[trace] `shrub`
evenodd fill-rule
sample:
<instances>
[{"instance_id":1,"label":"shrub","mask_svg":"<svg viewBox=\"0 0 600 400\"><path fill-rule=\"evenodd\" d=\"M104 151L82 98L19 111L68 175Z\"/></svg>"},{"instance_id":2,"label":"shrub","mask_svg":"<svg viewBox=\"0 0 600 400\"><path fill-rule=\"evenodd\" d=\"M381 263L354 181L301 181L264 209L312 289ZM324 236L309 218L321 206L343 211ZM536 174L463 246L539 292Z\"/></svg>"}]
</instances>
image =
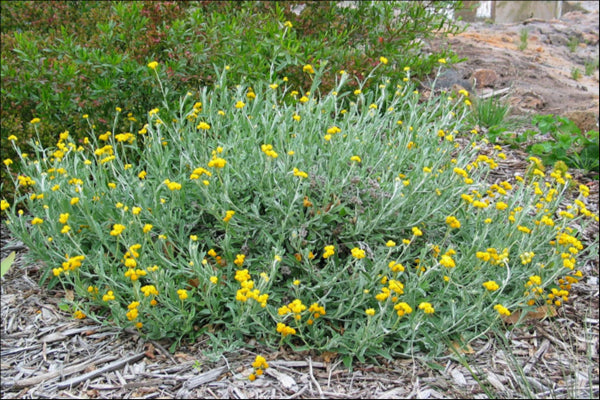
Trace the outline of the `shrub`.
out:
<instances>
[{"instance_id":1,"label":"shrub","mask_svg":"<svg viewBox=\"0 0 600 400\"><path fill-rule=\"evenodd\" d=\"M215 83L214 65L236 64L228 74L238 82L272 81L276 76L288 78L288 83L304 93L312 82L294 66L310 63L316 66L329 62L322 78L322 87L330 91L341 68L364 79L363 72L379 62L379 54L385 54L394 65L411 66L413 74L426 74L439 57L451 57L450 51L445 49L430 55L421 54L422 43L438 30L437 35L456 32L457 28L440 10L458 5L452 2L412 2L361 4L356 9L336 7L336 2L308 2L306 10L298 16L290 10L297 3L261 2L169 2L165 1L117 2L39 2L2 2L2 105L0 116L2 134L0 144L7 152L6 157L15 157L7 137L15 135L23 146L33 133L27 123L35 117L44 122L37 126L37 136L44 147L55 143L58 132L68 130L75 143L82 140L88 125L82 115L94 113L96 130L112 129L112 113L118 105L129 119L119 119L119 130L125 130L164 98L156 84L144 72L147 62L156 59L162 61L167 71L162 80L174 95L166 94L171 107L177 104L177 94L191 89L196 97L201 87ZM3 193L12 193L11 178L2 171ZM394 17L394 10L401 10L399 17ZM372 23L364 24L362 17L368 18ZM398 76L402 70L389 71ZM350 81L357 89L359 81ZM21 126L29 127L24 135Z\"/></svg>"},{"instance_id":2,"label":"shrub","mask_svg":"<svg viewBox=\"0 0 600 400\"><path fill-rule=\"evenodd\" d=\"M454 101L445 96L422 102L410 79L399 83L384 80L359 93L347 85L349 74L337 75L333 92L322 91L319 83L324 69L306 65L300 69L312 83L309 92L297 92L279 77L268 83L230 84L227 68L217 74L216 84L197 95L188 93L174 109L166 103L147 112L147 123L139 132L97 131L89 115L90 134L80 145L64 131L55 146L45 147L34 141L28 155L15 145L23 173L15 179L15 202L1 201L10 229L46 267L43 279L74 291L74 299L68 305L76 318L88 317L121 327L136 327L144 337L191 340L203 334L212 335L215 345L253 337L267 345L338 352L347 361L376 356L394 357L424 350L436 356L445 351L444 341L449 338L474 339L512 313L548 303L559 306L568 300L569 290L583 275L577 269L587 255L574 227L596 217L584 207L589 188L580 185L580 196L565 208L565 197L572 177L564 170L542 172L539 160L532 159L532 174L493 184L485 178L505 158L498 148L483 150L475 135L461 139L468 110L463 101ZM150 71L164 90L165 64L149 63ZM374 68L384 75L387 65L381 64ZM113 126L124 117L118 109ZM348 96L357 97L345 107Z\"/></svg>"}]
</instances>

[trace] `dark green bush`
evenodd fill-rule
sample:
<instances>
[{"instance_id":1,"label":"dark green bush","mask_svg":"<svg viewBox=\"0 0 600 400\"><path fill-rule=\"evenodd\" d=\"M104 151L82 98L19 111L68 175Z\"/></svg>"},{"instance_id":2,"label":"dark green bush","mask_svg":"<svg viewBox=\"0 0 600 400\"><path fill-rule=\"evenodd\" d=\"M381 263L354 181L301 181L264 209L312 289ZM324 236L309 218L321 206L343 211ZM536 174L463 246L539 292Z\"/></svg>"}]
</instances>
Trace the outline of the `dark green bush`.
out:
<instances>
[{"instance_id":1,"label":"dark green bush","mask_svg":"<svg viewBox=\"0 0 600 400\"><path fill-rule=\"evenodd\" d=\"M14 134L22 145L34 137L29 121L40 117L37 139L45 146L55 142L58 134L66 130L78 141L91 123L98 131L115 130L137 132L146 113L164 101L160 90L146 72L148 61L157 60L166 65L165 86L171 88L173 95L167 93L167 101L172 101L184 91L196 92L215 81L215 68L230 64L239 66L229 72L230 82L277 81L286 77L289 84L304 93L312 86L311 76L302 72L302 66L309 63L317 67L326 65L320 88L328 91L335 83L335 76L342 69L358 77L351 85L359 87L365 78L362 71L371 70L383 55L391 61L386 74L400 76L407 65L416 77L429 73L439 58L452 56L448 51L427 55L421 54L422 41L432 37L438 31L455 32L458 28L438 11L446 7L456 8L461 4L453 2L376 2L374 6L359 1L356 8L340 8L333 2L306 2L306 9L298 16L292 10L304 2L176 2L160 1L120 2L64 1L48 2L18 1L2 3L2 106L0 110L3 158L13 158L15 154L7 138ZM117 106L132 117L113 127L113 115ZM5 169L1 173L2 191L9 199L12 188ZM283 24L289 20L294 27L288 29ZM400 10L399 17L394 17L394 9Z\"/></svg>"}]
</instances>

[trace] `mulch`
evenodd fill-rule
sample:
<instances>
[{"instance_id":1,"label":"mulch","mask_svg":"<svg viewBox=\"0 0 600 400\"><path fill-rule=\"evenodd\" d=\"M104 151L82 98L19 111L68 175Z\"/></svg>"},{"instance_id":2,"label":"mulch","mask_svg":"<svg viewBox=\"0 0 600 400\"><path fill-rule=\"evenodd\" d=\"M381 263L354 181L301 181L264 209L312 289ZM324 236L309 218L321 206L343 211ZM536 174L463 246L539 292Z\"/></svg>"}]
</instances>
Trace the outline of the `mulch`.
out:
<instances>
[{"instance_id":1,"label":"mulch","mask_svg":"<svg viewBox=\"0 0 600 400\"><path fill-rule=\"evenodd\" d=\"M18 251L14 265L1 280L1 398L323 398L516 398L525 397L548 398L599 398L598 347L599 343L598 258L581 267L584 277L572 290L569 302L550 318L533 318L518 328L509 326L502 337L488 334L457 350L464 363L450 351L443 358L433 359L418 353L411 359L383 360L373 364L355 364L350 371L335 354L298 353L284 348L275 351L256 344L252 347L212 349L205 339L179 348L173 353L168 351L169 343L144 340L134 332L96 323L88 319L75 320L58 306L66 294L60 289L49 290L37 284L43 266L27 260L26 248L12 238L2 224L1 258L13 250ZM489 179L501 181L528 167L525 154L517 150L505 149L508 156ZM598 214L598 183L575 173L575 179L590 185L589 210ZM248 380L256 354L264 355L270 366L254 383ZM598 223L584 233L582 242L598 235Z\"/></svg>"}]
</instances>

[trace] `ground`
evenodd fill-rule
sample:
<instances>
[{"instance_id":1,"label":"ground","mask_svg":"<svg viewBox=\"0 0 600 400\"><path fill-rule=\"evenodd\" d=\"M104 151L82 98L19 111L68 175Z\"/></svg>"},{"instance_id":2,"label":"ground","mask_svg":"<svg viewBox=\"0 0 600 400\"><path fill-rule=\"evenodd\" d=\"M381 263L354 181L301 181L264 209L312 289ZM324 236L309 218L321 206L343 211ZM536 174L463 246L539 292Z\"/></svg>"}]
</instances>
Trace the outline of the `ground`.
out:
<instances>
[{"instance_id":1,"label":"ground","mask_svg":"<svg viewBox=\"0 0 600 400\"><path fill-rule=\"evenodd\" d=\"M449 351L444 358L432 360L417 354L415 358L356 365L350 372L334 354L296 353L284 350L262 352L258 344L254 352L237 348L209 349L203 340L170 354L167 343L142 341L134 332L121 332L84 320L75 320L58 308L59 301L67 294L58 290L45 290L37 285L40 265L26 262L24 247L11 239L3 226L1 245L2 259L12 250L19 252L15 264L2 280L1 295L2 334L1 345L1 398L313 398L515 398L519 397L598 398L598 380L598 258L584 266L585 279L576 286L567 305L548 318L533 317L522 327L506 331L504 340L487 334L458 351L460 358ZM537 113L567 116L582 113L577 123L586 129L598 129L598 70L575 81L570 74L574 67L584 71L584 61L598 57L598 12L593 13L572 12L555 21L530 20L523 23L499 26L482 23L473 24L466 32L449 39L457 54L470 59L454 67L449 83L468 87L475 94L484 95L501 90L511 104L514 116ZM525 169L525 154L518 150L505 149L509 157L495 173L508 176ZM256 352L264 355L271 365L264 376L251 383L247 378ZM591 188L588 208L598 214L598 181L587 181ZM529 29L527 48L519 51L520 33L523 28ZM584 234L588 240L598 234L598 224ZM568 48L570 37L577 37L580 43L572 51ZM575 175L585 182L586 176Z\"/></svg>"}]
</instances>

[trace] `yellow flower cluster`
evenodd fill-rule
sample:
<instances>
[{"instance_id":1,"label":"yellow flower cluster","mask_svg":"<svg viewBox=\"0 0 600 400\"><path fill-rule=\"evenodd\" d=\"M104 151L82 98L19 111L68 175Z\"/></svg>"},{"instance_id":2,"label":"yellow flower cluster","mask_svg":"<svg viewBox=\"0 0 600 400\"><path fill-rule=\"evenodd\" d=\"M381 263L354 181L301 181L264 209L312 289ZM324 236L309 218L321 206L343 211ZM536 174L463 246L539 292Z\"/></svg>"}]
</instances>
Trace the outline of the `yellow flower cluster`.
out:
<instances>
[{"instance_id":1,"label":"yellow flower cluster","mask_svg":"<svg viewBox=\"0 0 600 400\"><path fill-rule=\"evenodd\" d=\"M311 318L307 321L307 324L312 325L313 321L313 318L316 319L326 314L326 311L324 307L319 305L318 303L314 303L309 307L309 311L312 315L312 318Z\"/></svg>"},{"instance_id":2,"label":"yellow flower cluster","mask_svg":"<svg viewBox=\"0 0 600 400\"><path fill-rule=\"evenodd\" d=\"M305 172L301 171L297 168L295 167L293 170L293 175L297 177L304 178L308 178L308 174Z\"/></svg>"},{"instance_id":3,"label":"yellow flower cluster","mask_svg":"<svg viewBox=\"0 0 600 400\"><path fill-rule=\"evenodd\" d=\"M110 232L110 235L113 236L118 236L124 231L126 227L124 225L120 224L115 224L114 223L113 228Z\"/></svg>"},{"instance_id":4,"label":"yellow flower cluster","mask_svg":"<svg viewBox=\"0 0 600 400\"><path fill-rule=\"evenodd\" d=\"M524 286L528 289L524 292L524 296L528 297L529 295L533 297L528 300L527 304L531 306L535 304L537 299L543 295L544 289L540 286L542 285L542 281L541 277L537 275L532 275Z\"/></svg>"},{"instance_id":5,"label":"yellow flower cluster","mask_svg":"<svg viewBox=\"0 0 600 400\"><path fill-rule=\"evenodd\" d=\"M402 264L392 260L388 263L388 267L390 268L392 272L403 272L405 269L403 265Z\"/></svg>"},{"instance_id":6,"label":"yellow flower cluster","mask_svg":"<svg viewBox=\"0 0 600 400\"><path fill-rule=\"evenodd\" d=\"M86 257L84 255L80 255L73 257L69 257L69 255L66 255L66 261L62 263L62 267L54 268L53 271L54 276L58 276L62 273L68 274L70 271L74 271L81 266L83 261Z\"/></svg>"},{"instance_id":7,"label":"yellow flower cluster","mask_svg":"<svg viewBox=\"0 0 600 400\"><path fill-rule=\"evenodd\" d=\"M186 300L188 298L188 294L187 290L183 289L178 289L177 292L179 299L182 301Z\"/></svg>"},{"instance_id":8,"label":"yellow flower cluster","mask_svg":"<svg viewBox=\"0 0 600 400\"><path fill-rule=\"evenodd\" d=\"M506 247L500 254L495 248L489 248L485 251L480 251L476 252L476 257L486 262L490 262L493 265L499 265L509 261L509 251Z\"/></svg>"},{"instance_id":9,"label":"yellow flower cluster","mask_svg":"<svg viewBox=\"0 0 600 400\"><path fill-rule=\"evenodd\" d=\"M143 296L148 297L152 295L156 297L159 293L155 286L153 285L147 285L142 287L141 286L140 291L145 295Z\"/></svg>"},{"instance_id":10,"label":"yellow flower cluster","mask_svg":"<svg viewBox=\"0 0 600 400\"><path fill-rule=\"evenodd\" d=\"M254 367L254 372L250 374L248 378L249 378L250 382L255 380L257 376L259 376L263 375L264 370L266 370L269 366L265 358L259 355L257 355L254 362L252 364L253 369Z\"/></svg>"},{"instance_id":11,"label":"yellow flower cluster","mask_svg":"<svg viewBox=\"0 0 600 400\"><path fill-rule=\"evenodd\" d=\"M494 281L487 281L482 284L484 288L488 290L489 291L495 291L499 289L499 285Z\"/></svg>"},{"instance_id":12,"label":"yellow flower cluster","mask_svg":"<svg viewBox=\"0 0 600 400\"><path fill-rule=\"evenodd\" d=\"M241 288L237 290L236 295L236 300L242 302L247 302L249 298L254 300L259 303L262 308L266 307L269 295L265 293L261 294L260 289L254 289L254 282L251 277L247 269L242 270L237 270L235 275L235 279L240 282Z\"/></svg>"},{"instance_id":13,"label":"yellow flower cluster","mask_svg":"<svg viewBox=\"0 0 600 400\"><path fill-rule=\"evenodd\" d=\"M164 179L166 180L163 182L169 189L169 190L173 191L177 190L181 190L182 186L182 185L176 182L173 182L168 179Z\"/></svg>"},{"instance_id":14,"label":"yellow flower cluster","mask_svg":"<svg viewBox=\"0 0 600 400\"><path fill-rule=\"evenodd\" d=\"M235 264L239 267L241 267L243 265L246 256L243 254L237 254L236 257L235 261L234 259L234 264Z\"/></svg>"},{"instance_id":15,"label":"yellow flower cluster","mask_svg":"<svg viewBox=\"0 0 600 400\"><path fill-rule=\"evenodd\" d=\"M225 218L224 216L223 220L225 223L229 222L234 215L235 215L235 211L231 210L227 210L226 213Z\"/></svg>"},{"instance_id":16,"label":"yellow flower cluster","mask_svg":"<svg viewBox=\"0 0 600 400\"><path fill-rule=\"evenodd\" d=\"M511 314L511 312L501 304L496 304L494 307L495 310L501 315L506 316L510 316Z\"/></svg>"},{"instance_id":17,"label":"yellow flower cluster","mask_svg":"<svg viewBox=\"0 0 600 400\"><path fill-rule=\"evenodd\" d=\"M189 178L193 180L198 179L204 174L211 178L212 174L210 171L209 171L201 167L197 167L199 168L195 168Z\"/></svg>"},{"instance_id":18,"label":"yellow flower cluster","mask_svg":"<svg viewBox=\"0 0 600 400\"><path fill-rule=\"evenodd\" d=\"M105 295L104 294L102 299L105 303L106 302L110 301L115 300L114 292L111 290L109 290Z\"/></svg>"},{"instance_id":19,"label":"yellow flower cluster","mask_svg":"<svg viewBox=\"0 0 600 400\"><path fill-rule=\"evenodd\" d=\"M352 256L357 259L360 259L365 258L365 250L354 247L351 251Z\"/></svg>"},{"instance_id":20,"label":"yellow flower cluster","mask_svg":"<svg viewBox=\"0 0 600 400\"><path fill-rule=\"evenodd\" d=\"M283 337L290 335L294 335L296 334L296 330L293 328L288 326L283 323L279 322L277 325L276 331L279 333L281 333Z\"/></svg>"},{"instance_id":21,"label":"yellow flower cluster","mask_svg":"<svg viewBox=\"0 0 600 400\"><path fill-rule=\"evenodd\" d=\"M272 158L276 158L278 157L278 153L273 150L273 146L270 144L264 144L262 145L261 146L261 150L268 156Z\"/></svg>"},{"instance_id":22,"label":"yellow flower cluster","mask_svg":"<svg viewBox=\"0 0 600 400\"><path fill-rule=\"evenodd\" d=\"M303 68L303 72L310 73L308 74L313 74L315 73L314 69L311 64L306 64Z\"/></svg>"},{"instance_id":23,"label":"yellow flower cluster","mask_svg":"<svg viewBox=\"0 0 600 400\"><path fill-rule=\"evenodd\" d=\"M127 317L129 321L132 321L137 318L139 314L137 306L138 308L140 304L138 301L135 301L130 303L127 307L129 311L126 314Z\"/></svg>"},{"instance_id":24,"label":"yellow flower cluster","mask_svg":"<svg viewBox=\"0 0 600 400\"><path fill-rule=\"evenodd\" d=\"M405 302L399 302L393 307L396 311L398 316L401 317L405 315L407 315L413 312L413 309Z\"/></svg>"},{"instance_id":25,"label":"yellow flower cluster","mask_svg":"<svg viewBox=\"0 0 600 400\"><path fill-rule=\"evenodd\" d=\"M424 302L420 303L418 308L422 310L427 314L433 314L435 311L434 307L429 303L427 302Z\"/></svg>"},{"instance_id":26,"label":"yellow flower cluster","mask_svg":"<svg viewBox=\"0 0 600 400\"><path fill-rule=\"evenodd\" d=\"M552 304L552 303L557 306L561 306L563 302L567 302L568 300L569 292L568 290L553 288L552 287L551 291L552 292L547 295L547 302L548 304Z\"/></svg>"},{"instance_id":27,"label":"yellow flower cluster","mask_svg":"<svg viewBox=\"0 0 600 400\"><path fill-rule=\"evenodd\" d=\"M461 225L459 220L456 217L452 216L448 216L446 219L446 223L452 228L456 229L460 228Z\"/></svg>"},{"instance_id":28,"label":"yellow flower cluster","mask_svg":"<svg viewBox=\"0 0 600 400\"><path fill-rule=\"evenodd\" d=\"M323 258L327 259L328 258L335 254L335 249L333 245L327 245L329 246L325 246L324 249Z\"/></svg>"},{"instance_id":29,"label":"yellow flower cluster","mask_svg":"<svg viewBox=\"0 0 600 400\"><path fill-rule=\"evenodd\" d=\"M519 256L523 265L530 263L535 255L535 253L533 252L525 252L519 255Z\"/></svg>"}]
</instances>

